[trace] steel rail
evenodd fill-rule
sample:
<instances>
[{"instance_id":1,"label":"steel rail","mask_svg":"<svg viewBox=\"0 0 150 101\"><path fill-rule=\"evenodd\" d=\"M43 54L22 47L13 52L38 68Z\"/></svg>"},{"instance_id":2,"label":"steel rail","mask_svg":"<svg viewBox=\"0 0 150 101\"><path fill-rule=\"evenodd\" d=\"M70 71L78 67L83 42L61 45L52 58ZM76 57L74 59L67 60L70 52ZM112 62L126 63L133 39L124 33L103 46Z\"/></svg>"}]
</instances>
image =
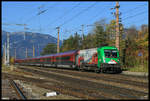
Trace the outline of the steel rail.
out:
<instances>
[{"instance_id":1,"label":"steel rail","mask_svg":"<svg viewBox=\"0 0 150 101\"><path fill-rule=\"evenodd\" d=\"M13 80L10 81L12 87L13 87L18 95L21 99L26 100L27 99L24 95L23 93Z\"/></svg>"}]
</instances>

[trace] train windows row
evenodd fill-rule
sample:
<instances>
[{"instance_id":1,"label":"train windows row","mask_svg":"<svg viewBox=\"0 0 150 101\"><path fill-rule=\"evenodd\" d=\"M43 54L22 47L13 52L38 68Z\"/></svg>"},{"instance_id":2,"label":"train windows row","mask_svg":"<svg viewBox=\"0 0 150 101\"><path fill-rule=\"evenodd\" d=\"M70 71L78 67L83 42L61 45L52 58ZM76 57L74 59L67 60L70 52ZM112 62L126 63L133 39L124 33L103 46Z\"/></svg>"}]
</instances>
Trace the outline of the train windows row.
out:
<instances>
[{"instance_id":1,"label":"train windows row","mask_svg":"<svg viewBox=\"0 0 150 101\"><path fill-rule=\"evenodd\" d=\"M44 62L42 61L49 62L50 62L54 59L50 58L43 58L41 59L31 59L21 61L23 62L30 62L28 63L33 62ZM68 56L63 56L65 57L56 57L56 60L59 60L57 61L62 60L68 60L72 57Z\"/></svg>"}]
</instances>

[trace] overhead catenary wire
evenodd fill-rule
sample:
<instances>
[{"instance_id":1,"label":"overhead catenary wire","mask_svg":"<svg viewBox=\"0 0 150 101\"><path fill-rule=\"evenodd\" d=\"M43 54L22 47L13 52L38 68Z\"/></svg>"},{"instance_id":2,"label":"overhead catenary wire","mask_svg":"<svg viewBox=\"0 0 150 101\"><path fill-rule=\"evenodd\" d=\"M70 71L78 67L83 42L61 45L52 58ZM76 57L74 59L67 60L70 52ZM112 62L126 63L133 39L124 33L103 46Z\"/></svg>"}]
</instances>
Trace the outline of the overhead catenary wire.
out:
<instances>
[{"instance_id":1,"label":"overhead catenary wire","mask_svg":"<svg viewBox=\"0 0 150 101\"><path fill-rule=\"evenodd\" d=\"M31 20L39 15L37 14L32 16L28 19L24 21L27 22L29 23L31 21L33 21ZM46 9L46 11L50 9L51 8L55 7L58 3L55 3L53 4ZM36 8L37 10L37 7ZM38 8L39 8L39 7L38 6Z\"/></svg>"},{"instance_id":2,"label":"overhead catenary wire","mask_svg":"<svg viewBox=\"0 0 150 101\"><path fill-rule=\"evenodd\" d=\"M41 12L41 8L45 6L43 5L42 5L37 9L39 9L39 13L37 15L39 16L39 30L40 30L39 32L41 32L41 26L40 17L39 15L42 13L45 13L43 12ZM42 11L43 11L43 10L42 9Z\"/></svg>"},{"instance_id":3,"label":"overhead catenary wire","mask_svg":"<svg viewBox=\"0 0 150 101\"><path fill-rule=\"evenodd\" d=\"M80 15L84 13L82 12L86 12L89 8L90 9L96 5L97 3L97 2L89 6L85 9L79 12L75 15L63 23L58 26L62 26L66 24L76 18Z\"/></svg>"},{"instance_id":4,"label":"overhead catenary wire","mask_svg":"<svg viewBox=\"0 0 150 101\"><path fill-rule=\"evenodd\" d=\"M126 23L123 24L128 27L130 26L128 25L132 23L132 25L135 25L133 23L143 21L141 22L146 21L147 21L148 24L148 22L147 19L143 18L141 19L136 20Z\"/></svg>"},{"instance_id":5,"label":"overhead catenary wire","mask_svg":"<svg viewBox=\"0 0 150 101\"><path fill-rule=\"evenodd\" d=\"M79 6L81 4L78 4L74 6L70 11L71 11L75 8ZM79 28L77 29L79 30L74 30L75 32L80 30L79 29ZM102 5L105 6L111 6L109 5ZM81 26L77 26L79 27L80 27ZM61 16L60 18L62 18ZM84 10L85 10L85 9L84 8ZM78 14L79 14L79 13L78 12ZM98 12L98 14L99 14L99 13Z\"/></svg>"},{"instance_id":6,"label":"overhead catenary wire","mask_svg":"<svg viewBox=\"0 0 150 101\"><path fill-rule=\"evenodd\" d=\"M144 11L141 12L134 15L130 16L127 17L122 19L122 21L127 20L127 19L135 17L141 14L147 13Z\"/></svg>"},{"instance_id":7,"label":"overhead catenary wire","mask_svg":"<svg viewBox=\"0 0 150 101\"><path fill-rule=\"evenodd\" d=\"M95 15L89 20L100 18L98 17L104 16L102 15L107 12L105 10L109 7L107 7L104 8L104 6L108 6L109 5L104 5L103 5L101 10L100 8L100 12L99 10L96 15ZM74 32L76 32L82 30L78 28L79 29ZM103 13L102 10L106 12ZM79 25L78 27L80 27ZM102 13L101 14L101 12L102 12ZM101 16L98 16L99 15ZM86 26L86 28L87 28L87 27ZM86 32L87 32L87 31L86 30Z\"/></svg>"},{"instance_id":8,"label":"overhead catenary wire","mask_svg":"<svg viewBox=\"0 0 150 101\"><path fill-rule=\"evenodd\" d=\"M137 10L137 9L142 7L143 9L143 6L147 5L145 4L139 6L128 10L127 10L124 12L123 13L131 12L132 11Z\"/></svg>"},{"instance_id":9,"label":"overhead catenary wire","mask_svg":"<svg viewBox=\"0 0 150 101\"><path fill-rule=\"evenodd\" d=\"M29 15L33 13L34 13L37 8L36 6L35 10L31 10L30 8L30 11L25 14L27 15L28 14ZM23 18L24 17L26 16L24 15L25 13L19 18L20 22Z\"/></svg>"},{"instance_id":10,"label":"overhead catenary wire","mask_svg":"<svg viewBox=\"0 0 150 101\"><path fill-rule=\"evenodd\" d=\"M13 31L18 31L18 32L22 30L16 30L12 28L8 28L4 27L4 29L7 29Z\"/></svg>"},{"instance_id":11,"label":"overhead catenary wire","mask_svg":"<svg viewBox=\"0 0 150 101\"><path fill-rule=\"evenodd\" d=\"M106 8L109 8L105 6L107 5L103 5L101 9L100 7L100 9L95 16L93 16L90 20L96 19L102 16L104 16L102 15L106 13L105 9L106 11ZM105 12L103 12L104 10ZM105 8L104 9L104 7L105 7ZM103 10L103 11L102 12L102 10ZM99 15L100 15L100 16L99 17Z\"/></svg>"},{"instance_id":12,"label":"overhead catenary wire","mask_svg":"<svg viewBox=\"0 0 150 101\"><path fill-rule=\"evenodd\" d=\"M129 18L128 16L126 19L125 17L125 20ZM140 14L144 12L139 12L141 13L137 13ZM135 9L140 7L138 7L134 8ZM131 19L133 16L130 16ZM141 6L143 6L142 4ZM134 16L135 16L135 15L134 14ZM124 19L123 18L123 20L124 20ZM132 9L132 10L133 10L133 9Z\"/></svg>"},{"instance_id":13,"label":"overhead catenary wire","mask_svg":"<svg viewBox=\"0 0 150 101\"><path fill-rule=\"evenodd\" d=\"M102 14L99 14L98 13L93 17L93 20L96 20L97 18L95 19L95 17L98 17L98 18L104 15L104 13L108 13L105 11L107 8L103 7L104 9L102 9L103 11ZM64 14L58 18L64 18L64 17L67 18L68 16L66 14L67 12L68 11L68 13L71 13L72 10L71 9L66 11L66 12L64 12ZM60 23L62 26L72 21L72 20L69 20L69 19L68 20L66 19L66 21L64 22L62 24ZM130 19L130 17L129 16L127 16L128 18L124 17L125 18L125 22L127 19ZM77 6L80 3L74 5L74 7L77 6L76 8L80 6ZM58 22L58 20L57 21L54 21L54 23ZM74 18L72 17L73 21L76 17ZM101 9L98 10L100 13ZM52 28L53 31L51 33L55 30ZM135 8L133 8L133 12ZM78 12L75 12L79 14ZM134 17L131 17L131 18L134 18ZM79 15L80 16L82 13ZM122 19L124 21L124 19ZM140 7L137 7L140 8ZM64 16L67 16L67 17ZM81 26L78 26L81 27ZM57 4L58 2L56 4ZM75 8L73 10L75 9ZM47 13L47 11L46 12ZM130 15L130 16L132 16ZM138 16L140 16L138 15ZM70 18L70 19L72 19ZM41 21L41 22L43 22ZM65 23L65 22L67 22ZM41 24L39 23L39 24ZM142 6L142 5L141 5ZM79 10L79 9L78 9ZM82 10L83 10L83 9ZM96 10L97 11L97 10ZM80 11L79 11L80 12ZM45 12L44 12L45 13ZM124 12L123 13L124 13ZM42 13L43 14L43 13ZM127 14L127 13L126 13ZM133 13L132 13L133 14ZM36 15L37 16L37 15ZM71 16L70 16L71 17ZM78 16L77 17L78 17ZM62 20L63 21L63 20ZM48 29L49 29L49 28ZM42 31L43 31L43 30Z\"/></svg>"},{"instance_id":14,"label":"overhead catenary wire","mask_svg":"<svg viewBox=\"0 0 150 101\"><path fill-rule=\"evenodd\" d=\"M80 15L82 13L86 11L96 5L96 3L93 4L89 6L85 9L81 11L71 18L72 19L67 20L67 22L74 19L74 17L76 17ZM67 23L65 22L58 27L62 26L61 27L65 24Z\"/></svg>"},{"instance_id":15,"label":"overhead catenary wire","mask_svg":"<svg viewBox=\"0 0 150 101\"><path fill-rule=\"evenodd\" d=\"M109 6L107 5L103 5L102 7L103 9L100 10L94 17L94 18L98 16L98 14L103 15L99 13L101 11L107 8L103 8L105 7L103 6ZM76 29L78 28L74 28L77 30L73 30L71 31L77 32L81 30L80 28ZM82 26L77 26L80 27ZM92 18L93 18L93 17L92 16Z\"/></svg>"},{"instance_id":16,"label":"overhead catenary wire","mask_svg":"<svg viewBox=\"0 0 150 101\"><path fill-rule=\"evenodd\" d=\"M63 16L65 16L71 12L73 10L78 7L81 3L79 3L77 4L70 9L70 10L63 13L63 15L62 15L52 22L47 25L48 26L49 26L55 23L59 20L63 18L65 17Z\"/></svg>"}]
</instances>

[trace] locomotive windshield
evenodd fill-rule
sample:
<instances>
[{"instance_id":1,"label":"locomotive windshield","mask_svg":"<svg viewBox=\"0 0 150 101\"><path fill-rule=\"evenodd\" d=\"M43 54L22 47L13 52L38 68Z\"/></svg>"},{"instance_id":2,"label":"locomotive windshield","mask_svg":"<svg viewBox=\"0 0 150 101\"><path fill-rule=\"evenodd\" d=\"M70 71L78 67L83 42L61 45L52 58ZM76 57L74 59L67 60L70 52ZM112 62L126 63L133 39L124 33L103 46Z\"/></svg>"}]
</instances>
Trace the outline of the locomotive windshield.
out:
<instances>
[{"instance_id":1,"label":"locomotive windshield","mask_svg":"<svg viewBox=\"0 0 150 101\"><path fill-rule=\"evenodd\" d=\"M117 58L117 50L104 50L105 56L107 58Z\"/></svg>"}]
</instances>

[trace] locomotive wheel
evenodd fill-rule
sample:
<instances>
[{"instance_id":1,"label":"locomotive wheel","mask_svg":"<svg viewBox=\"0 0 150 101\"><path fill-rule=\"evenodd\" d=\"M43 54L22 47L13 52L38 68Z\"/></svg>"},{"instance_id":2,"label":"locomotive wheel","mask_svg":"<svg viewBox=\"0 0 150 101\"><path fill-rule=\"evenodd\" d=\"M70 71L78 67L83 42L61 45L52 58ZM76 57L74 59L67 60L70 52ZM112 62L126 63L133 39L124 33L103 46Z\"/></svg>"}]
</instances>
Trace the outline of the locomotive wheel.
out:
<instances>
[{"instance_id":1,"label":"locomotive wheel","mask_svg":"<svg viewBox=\"0 0 150 101\"><path fill-rule=\"evenodd\" d=\"M95 69L95 73L100 73L100 70L99 69Z\"/></svg>"},{"instance_id":2,"label":"locomotive wheel","mask_svg":"<svg viewBox=\"0 0 150 101\"><path fill-rule=\"evenodd\" d=\"M106 73L106 70L102 70L103 73Z\"/></svg>"},{"instance_id":3,"label":"locomotive wheel","mask_svg":"<svg viewBox=\"0 0 150 101\"><path fill-rule=\"evenodd\" d=\"M100 72L103 73L105 73L105 70L102 68L100 68Z\"/></svg>"},{"instance_id":4,"label":"locomotive wheel","mask_svg":"<svg viewBox=\"0 0 150 101\"><path fill-rule=\"evenodd\" d=\"M102 73L106 73L106 70L102 68L101 71Z\"/></svg>"},{"instance_id":5,"label":"locomotive wheel","mask_svg":"<svg viewBox=\"0 0 150 101\"><path fill-rule=\"evenodd\" d=\"M80 69L81 72L85 72L84 71L83 67L82 69Z\"/></svg>"},{"instance_id":6,"label":"locomotive wheel","mask_svg":"<svg viewBox=\"0 0 150 101\"><path fill-rule=\"evenodd\" d=\"M82 66L81 64L79 68L82 73L84 70L83 65Z\"/></svg>"},{"instance_id":7,"label":"locomotive wheel","mask_svg":"<svg viewBox=\"0 0 150 101\"><path fill-rule=\"evenodd\" d=\"M80 67L77 67L77 70L80 71Z\"/></svg>"}]
</instances>

